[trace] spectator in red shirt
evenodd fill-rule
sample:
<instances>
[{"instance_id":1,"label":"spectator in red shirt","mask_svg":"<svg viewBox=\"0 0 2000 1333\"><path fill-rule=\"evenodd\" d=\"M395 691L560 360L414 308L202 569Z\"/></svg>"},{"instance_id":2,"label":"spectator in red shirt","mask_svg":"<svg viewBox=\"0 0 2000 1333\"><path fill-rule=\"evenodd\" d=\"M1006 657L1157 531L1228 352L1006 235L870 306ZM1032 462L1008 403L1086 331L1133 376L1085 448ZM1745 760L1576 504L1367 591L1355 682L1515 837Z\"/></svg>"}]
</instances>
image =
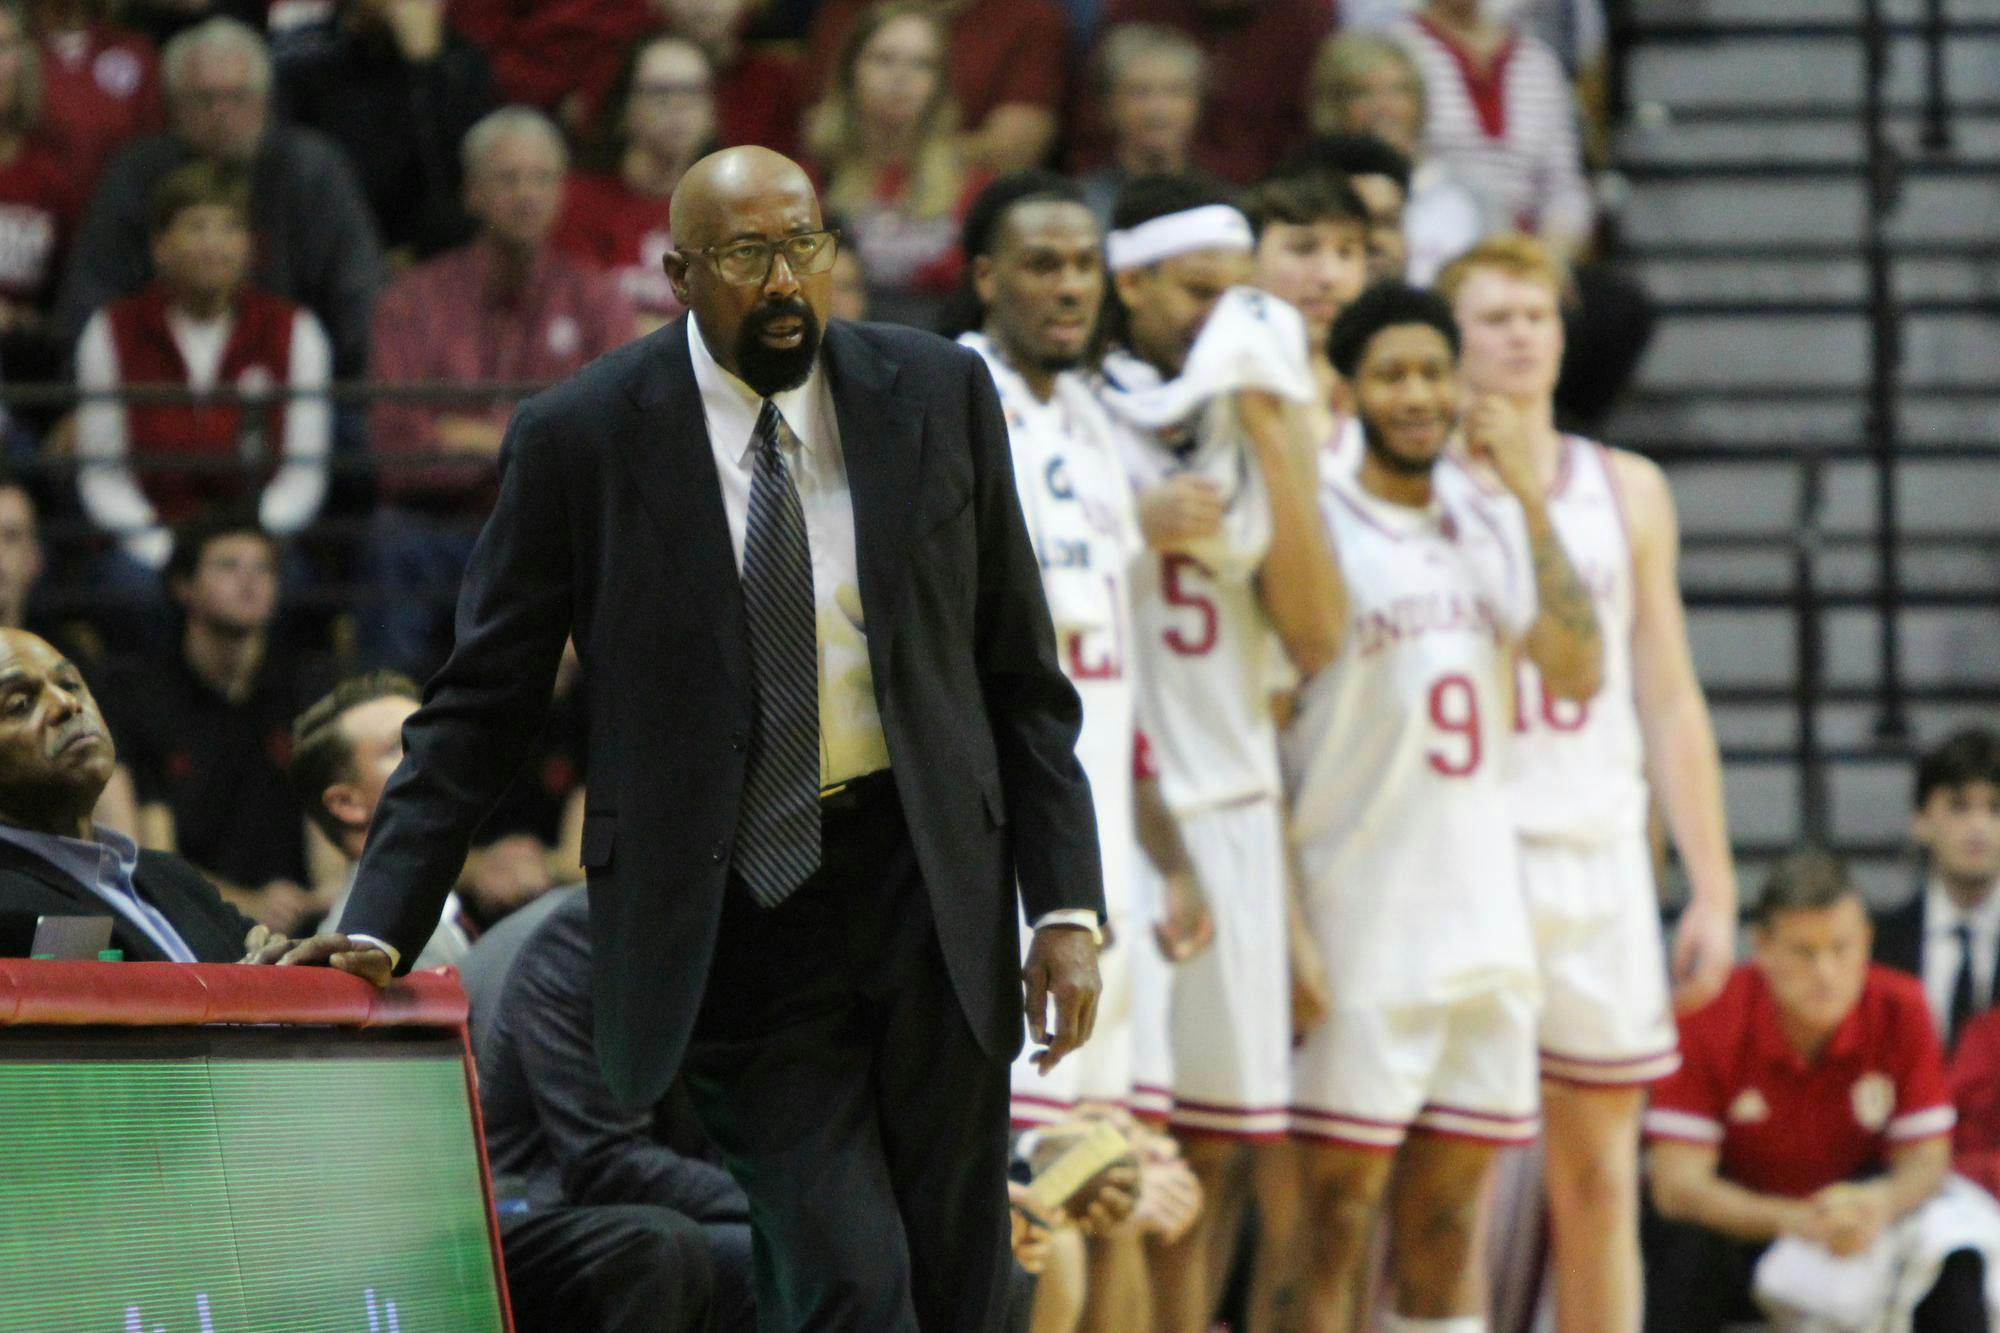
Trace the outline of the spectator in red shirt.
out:
<instances>
[{"instance_id":1,"label":"spectator in red shirt","mask_svg":"<svg viewBox=\"0 0 2000 1333\"><path fill-rule=\"evenodd\" d=\"M929 5L909 0L890 0L869 10L850 32L829 95L812 113L809 138L824 205L845 218L844 246L857 250L866 274L870 313L874 319L932 328L958 282L963 259L957 241L964 214L986 178L968 168L954 138L956 110L944 77L946 32Z\"/></svg>"},{"instance_id":2,"label":"spectator in red shirt","mask_svg":"<svg viewBox=\"0 0 2000 1333\"><path fill-rule=\"evenodd\" d=\"M1207 64L1200 48L1181 31L1152 24L1132 23L1110 30L1099 43L1094 62L1095 86L1111 136L1108 161L1080 181L1087 203L1101 225L1108 229L1117 198L1127 182L1140 176L1159 174L1185 175L1193 172L1193 139L1202 111Z\"/></svg>"},{"instance_id":3,"label":"spectator in red shirt","mask_svg":"<svg viewBox=\"0 0 2000 1333\"><path fill-rule=\"evenodd\" d=\"M59 349L47 332L63 248L75 226L82 202L76 167L43 129L37 95L40 62L17 3L0 3L0 361L14 380L55 379L67 349Z\"/></svg>"},{"instance_id":4,"label":"spectator in red shirt","mask_svg":"<svg viewBox=\"0 0 2000 1333\"><path fill-rule=\"evenodd\" d=\"M588 88L616 65L626 47L656 24L651 0L449 0L448 22L486 52L501 101L539 108L573 125L581 120Z\"/></svg>"},{"instance_id":5,"label":"spectator in red shirt","mask_svg":"<svg viewBox=\"0 0 2000 1333\"><path fill-rule=\"evenodd\" d=\"M1951 1084L1958 1119L1953 1144L1953 1164L1957 1173L1981 1185L1990 1193L2000 1196L2000 1011L1989 1010L1969 1021L1951 1058Z\"/></svg>"},{"instance_id":6,"label":"spectator in red shirt","mask_svg":"<svg viewBox=\"0 0 2000 1333\"><path fill-rule=\"evenodd\" d=\"M799 51L774 44L745 42L742 35L748 20L749 0L652 0L667 29L698 44L708 55L713 70L717 125L716 144L721 148L755 143L788 156L797 156L801 124L812 94Z\"/></svg>"},{"instance_id":7,"label":"spectator in red shirt","mask_svg":"<svg viewBox=\"0 0 2000 1333\"><path fill-rule=\"evenodd\" d=\"M1053 0L924 0L923 5L948 29L948 88L958 104L966 160L994 174L1034 167L1046 159L1054 143L1066 91L1066 64L1070 42L1063 15ZM870 5L870 0L827 0L816 16L810 38L810 67L823 81L840 66L848 38Z\"/></svg>"},{"instance_id":8,"label":"spectator in red shirt","mask_svg":"<svg viewBox=\"0 0 2000 1333\"><path fill-rule=\"evenodd\" d=\"M713 149L716 121L711 68L704 50L680 36L657 36L634 48L599 113L595 169L570 174L555 246L585 264L613 273L637 311L637 333L650 332L682 311L664 271L663 258L672 247L668 213L672 193L688 166Z\"/></svg>"},{"instance_id":9,"label":"spectator in red shirt","mask_svg":"<svg viewBox=\"0 0 2000 1333\"><path fill-rule=\"evenodd\" d=\"M1333 25L1332 0L1109 0L1105 16L1108 24L1144 22L1175 28L1190 36L1206 54L1209 78L1204 114L1195 139L1195 161L1202 169L1240 184L1262 177L1282 152L1305 134L1304 109L1311 65L1319 43ZM1091 164L1103 159L1107 146L1103 124L1086 104L1077 127L1080 160Z\"/></svg>"},{"instance_id":10,"label":"spectator in red shirt","mask_svg":"<svg viewBox=\"0 0 2000 1333\"><path fill-rule=\"evenodd\" d=\"M1947 1171L1954 1118L1942 1057L1919 982L1869 962L1870 926L1861 898L1839 860L1806 851L1780 861L1757 904L1753 963L1739 967L1717 1000L1680 1020L1681 1068L1656 1088L1646 1119L1652 1210L1645 1228L1648 1333L1715 1333L1734 1319L1758 1317L1750 1298L1754 1269L1764 1250L1780 1237L1797 1237L1843 1257L1861 1254L1937 1192ZM1980 1260L1955 1253L1915 1314L1915 1333L1965 1333L1986 1328Z\"/></svg>"},{"instance_id":11,"label":"spectator in red shirt","mask_svg":"<svg viewBox=\"0 0 2000 1333\"><path fill-rule=\"evenodd\" d=\"M110 23L111 5L104 0L34 0L31 12L41 56L43 119L59 143L80 190L87 189L113 151L133 136L162 127L163 111L155 48L144 36Z\"/></svg>"},{"instance_id":12,"label":"spectator in red shirt","mask_svg":"<svg viewBox=\"0 0 2000 1333\"><path fill-rule=\"evenodd\" d=\"M526 107L507 107L491 113L468 132L462 149L468 206L481 228L473 242L407 272L385 291L374 314L372 353L376 376L384 382L537 383L561 379L633 336L636 315L613 277L579 263L550 244L562 199L567 153L559 130L545 116ZM383 500L368 553L376 604L362 620L363 648L381 663L425 679L447 649L451 607L476 533L497 491L496 461L513 402L507 397L458 398L442 403L383 399L370 410L370 436Z\"/></svg>"}]
</instances>

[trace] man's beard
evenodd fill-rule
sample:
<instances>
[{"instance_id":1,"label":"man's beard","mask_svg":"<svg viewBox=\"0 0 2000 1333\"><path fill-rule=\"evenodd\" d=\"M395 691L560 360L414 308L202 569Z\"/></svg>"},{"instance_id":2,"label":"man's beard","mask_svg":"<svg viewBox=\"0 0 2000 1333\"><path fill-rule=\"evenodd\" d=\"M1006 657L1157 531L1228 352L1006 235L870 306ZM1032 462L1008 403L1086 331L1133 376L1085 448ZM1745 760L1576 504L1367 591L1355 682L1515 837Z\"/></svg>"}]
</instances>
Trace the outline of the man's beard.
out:
<instances>
[{"instance_id":1,"label":"man's beard","mask_svg":"<svg viewBox=\"0 0 2000 1333\"><path fill-rule=\"evenodd\" d=\"M1366 416L1358 414L1364 445L1367 453L1393 472L1410 477L1430 476L1436 465L1438 456L1420 460L1404 457L1391 450Z\"/></svg>"},{"instance_id":2,"label":"man's beard","mask_svg":"<svg viewBox=\"0 0 2000 1333\"><path fill-rule=\"evenodd\" d=\"M745 317L738 331L736 353L738 376L761 397L768 398L803 384L811 372L821 338L821 326L812 308L802 299L794 298L787 301L754 307ZM773 322L781 318L799 318L803 333L797 348L772 347L761 341L761 334Z\"/></svg>"}]
</instances>

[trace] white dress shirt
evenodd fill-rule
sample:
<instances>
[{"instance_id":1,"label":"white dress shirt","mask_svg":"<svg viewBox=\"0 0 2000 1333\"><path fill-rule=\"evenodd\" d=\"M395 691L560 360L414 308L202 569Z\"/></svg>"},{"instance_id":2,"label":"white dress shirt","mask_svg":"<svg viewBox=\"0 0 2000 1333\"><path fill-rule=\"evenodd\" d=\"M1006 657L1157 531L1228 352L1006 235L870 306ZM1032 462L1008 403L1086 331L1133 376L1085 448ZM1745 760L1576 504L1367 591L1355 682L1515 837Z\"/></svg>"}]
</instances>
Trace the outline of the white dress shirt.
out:
<instances>
[{"instance_id":1,"label":"white dress shirt","mask_svg":"<svg viewBox=\"0 0 2000 1333\"><path fill-rule=\"evenodd\" d=\"M1952 994L1962 961L1956 930L1960 924L1970 926L1975 1013L1985 1009L1993 993L1995 955L2000 946L2000 886L1970 913L1961 909L1937 878L1927 885L1924 915L1925 931L1922 959L1922 981L1935 1025L1942 1041L1948 1034Z\"/></svg>"},{"instance_id":2,"label":"white dress shirt","mask_svg":"<svg viewBox=\"0 0 2000 1333\"><path fill-rule=\"evenodd\" d=\"M817 615L820 709L820 779L823 790L890 766L874 690L859 583L854 516L832 398L823 368L817 361L805 383L772 399L794 438L781 442L786 464L799 497L811 553ZM759 395L714 360L692 316L687 323L690 356L717 471L737 568L741 573L755 454L754 427L763 402Z\"/></svg>"}]
</instances>

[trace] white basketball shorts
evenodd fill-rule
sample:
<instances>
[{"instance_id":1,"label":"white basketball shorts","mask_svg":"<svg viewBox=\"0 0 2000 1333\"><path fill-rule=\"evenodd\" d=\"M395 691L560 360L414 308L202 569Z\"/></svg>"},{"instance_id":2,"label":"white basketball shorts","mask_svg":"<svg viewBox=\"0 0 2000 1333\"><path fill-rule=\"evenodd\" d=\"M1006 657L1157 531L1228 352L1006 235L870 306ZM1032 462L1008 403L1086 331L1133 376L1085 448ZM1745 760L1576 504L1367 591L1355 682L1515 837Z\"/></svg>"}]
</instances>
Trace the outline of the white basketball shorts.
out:
<instances>
[{"instance_id":1,"label":"white basketball shorts","mask_svg":"<svg viewBox=\"0 0 2000 1333\"><path fill-rule=\"evenodd\" d=\"M1526 984L1505 984L1454 1002L1337 1008L1308 1037L1297 1060L1292 1130L1302 1138L1393 1152L1412 1129L1508 1145L1532 1142L1538 1130L1539 1088L1535 1056L1536 1000Z\"/></svg>"},{"instance_id":2,"label":"white basketball shorts","mask_svg":"<svg viewBox=\"0 0 2000 1333\"><path fill-rule=\"evenodd\" d=\"M1196 813L1179 821L1183 840L1207 897L1215 928L1214 942L1200 954L1173 967L1169 1024L1174 1103L1171 1120L1176 1129L1249 1138L1277 1138L1287 1131L1290 1094L1291 1017L1286 938L1286 896L1289 891L1282 814L1276 800L1259 799Z\"/></svg>"},{"instance_id":3,"label":"white basketball shorts","mask_svg":"<svg viewBox=\"0 0 2000 1333\"><path fill-rule=\"evenodd\" d=\"M1670 1074L1680 1065L1650 853L1643 830L1598 844L1525 838L1520 844L1520 864L1543 988L1543 1004L1538 1035L1543 1074L1565 1082L1612 1087L1646 1085Z\"/></svg>"}]
</instances>

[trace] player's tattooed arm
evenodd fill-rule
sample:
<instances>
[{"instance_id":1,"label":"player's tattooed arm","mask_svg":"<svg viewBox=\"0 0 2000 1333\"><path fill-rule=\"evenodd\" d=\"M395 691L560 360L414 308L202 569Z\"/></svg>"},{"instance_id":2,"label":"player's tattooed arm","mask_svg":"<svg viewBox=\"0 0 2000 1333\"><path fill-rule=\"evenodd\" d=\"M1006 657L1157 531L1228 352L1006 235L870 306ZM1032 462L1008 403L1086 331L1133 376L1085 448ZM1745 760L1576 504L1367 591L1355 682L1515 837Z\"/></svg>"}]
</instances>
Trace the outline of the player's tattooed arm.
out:
<instances>
[{"instance_id":1,"label":"player's tattooed arm","mask_svg":"<svg viewBox=\"0 0 2000 1333\"><path fill-rule=\"evenodd\" d=\"M1537 495L1524 505L1539 612L1526 637L1524 647L1551 693L1566 699L1585 700L1595 695L1602 684L1603 646L1601 631L1590 597L1557 534L1544 504Z\"/></svg>"}]
</instances>

